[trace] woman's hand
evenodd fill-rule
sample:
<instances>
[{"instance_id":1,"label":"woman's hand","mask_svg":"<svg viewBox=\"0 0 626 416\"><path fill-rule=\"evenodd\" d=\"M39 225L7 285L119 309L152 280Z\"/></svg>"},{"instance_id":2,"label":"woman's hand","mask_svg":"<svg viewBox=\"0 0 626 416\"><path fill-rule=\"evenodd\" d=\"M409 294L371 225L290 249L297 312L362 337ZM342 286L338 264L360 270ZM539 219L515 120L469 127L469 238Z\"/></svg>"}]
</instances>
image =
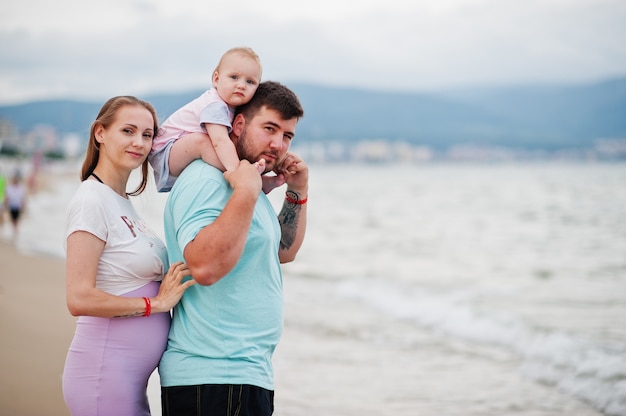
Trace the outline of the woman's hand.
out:
<instances>
[{"instance_id":1,"label":"woman's hand","mask_svg":"<svg viewBox=\"0 0 626 416\"><path fill-rule=\"evenodd\" d=\"M181 281L186 277L190 276L190 272L185 263L177 262L171 265L166 275L162 281L157 296L151 302L153 313L162 312L167 312L173 308L180 300L185 290L195 284L197 283L194 279L189 279L184 282Z\"/></svg>"}]
</instances>

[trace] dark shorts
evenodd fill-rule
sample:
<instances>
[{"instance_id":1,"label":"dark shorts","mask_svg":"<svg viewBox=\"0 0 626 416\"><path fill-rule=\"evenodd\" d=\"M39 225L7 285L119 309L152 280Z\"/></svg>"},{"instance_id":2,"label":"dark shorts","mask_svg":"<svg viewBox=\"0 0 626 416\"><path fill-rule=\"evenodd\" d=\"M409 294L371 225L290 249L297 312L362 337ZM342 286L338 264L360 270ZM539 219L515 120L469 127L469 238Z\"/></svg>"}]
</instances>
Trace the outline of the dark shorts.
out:
<instances>
[{"instance_id":1,"label":"dark shorts","mask_svg":"<svg viewBox=\"0 0 626 416\"><path fill-rule=\"evenodd\" d=\"M11 219L15 222L18 221L19 218L21 213L21 209L17 208L10 208L9 210Z\"/></svg>"},{"instance_id":2,"label":"dark shorts","mask_svg":"<svg viewBox=\"0 0 626 416\"><path fill-rule=\"evenodd\" d=\"M162 416L205 416L212 415L235 416L271 416L274 409L274 392L259 387L248 385L223 385L208 384L204 385L161 387Z\"/></svg>"}]
</instances>

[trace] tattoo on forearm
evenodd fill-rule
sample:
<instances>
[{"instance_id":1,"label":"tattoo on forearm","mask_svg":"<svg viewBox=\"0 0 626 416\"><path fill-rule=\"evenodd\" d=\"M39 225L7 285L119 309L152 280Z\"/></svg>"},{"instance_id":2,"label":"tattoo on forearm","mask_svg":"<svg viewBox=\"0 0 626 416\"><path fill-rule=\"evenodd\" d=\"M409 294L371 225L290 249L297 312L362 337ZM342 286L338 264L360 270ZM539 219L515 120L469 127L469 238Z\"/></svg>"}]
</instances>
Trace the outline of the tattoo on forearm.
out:
<instances>
[{"instance_id":1,"label":"tattoo on forearm","mask_svg":"<svg viewBox=\"0 0 626 416\"><path fill-rule=\"evenodd\" d=\"M278 217L281 228L281 234L280 249L289 249L294 244L296 236L299 214L301 210L301 206L296 204L290 203L287 200L283 205L283 207ZM298 199L298 195L294 192L288 191L289 196L294 199Z\"/></svg>"},{"instance_id":2,"label":"tattoo on forearm","mask_svg":"<svg viewBox=\"0 0 626 416\"><path fill-rule=\"evenodd\" d=\"M134 313L127 314L125 315L121 315L113 316L113 318L125 318L130 317L143 316L144 314L144 312L136 312Z\"/></svg>"}]
</instances>

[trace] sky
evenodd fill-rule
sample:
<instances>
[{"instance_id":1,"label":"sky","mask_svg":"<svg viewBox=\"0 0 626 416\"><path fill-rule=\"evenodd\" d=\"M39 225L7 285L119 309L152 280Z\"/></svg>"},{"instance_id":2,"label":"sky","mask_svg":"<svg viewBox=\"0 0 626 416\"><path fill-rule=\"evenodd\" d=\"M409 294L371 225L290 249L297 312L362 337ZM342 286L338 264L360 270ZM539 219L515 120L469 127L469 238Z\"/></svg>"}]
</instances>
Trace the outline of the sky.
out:
<instances>
[{"instance_id":1,"label":"sky","mask_svg":"<svg viewBox=\"0 0 626 416\"><path fill-rule=\"evenodd\" d=\"M210 87L211 74L222 53L234 46L250 46L260 55L263 65L263 78L283 82L405 92L423 92L473 86L588 83L626 75L626 0L323 0L308 1L280 0L239 0L235 2L202 0L18 0L0 0L0 104L12 104L36 100L63 98L101 100L120 94L139 95L196 90Z\"/></svg>"}]
</instances>

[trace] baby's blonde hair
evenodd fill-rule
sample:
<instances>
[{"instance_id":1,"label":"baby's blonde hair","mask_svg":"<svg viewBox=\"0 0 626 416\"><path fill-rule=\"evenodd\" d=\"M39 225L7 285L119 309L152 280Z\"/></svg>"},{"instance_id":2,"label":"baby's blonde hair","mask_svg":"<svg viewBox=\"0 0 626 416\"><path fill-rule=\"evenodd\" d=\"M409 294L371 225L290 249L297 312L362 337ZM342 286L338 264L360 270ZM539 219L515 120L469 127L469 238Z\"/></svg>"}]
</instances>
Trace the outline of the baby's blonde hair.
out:
<instances>
[{"instance_id":1,"label":"baby's blonde hair","mask_svg":"<svg viewBox=\"0 0 626 416\"><path fill-rule=\"evenodd\" d=\"M238 54L242 56L248 57L254 60L258 63L260 71L262 72L262 66L260 58L257 54L252 48L240 46L241 47L234 47L225 52L220 59L216 67L213 72L213 76L215 76L215 73L218 72L226 56L233 54Z\"/></svg>"}]
</instances>

